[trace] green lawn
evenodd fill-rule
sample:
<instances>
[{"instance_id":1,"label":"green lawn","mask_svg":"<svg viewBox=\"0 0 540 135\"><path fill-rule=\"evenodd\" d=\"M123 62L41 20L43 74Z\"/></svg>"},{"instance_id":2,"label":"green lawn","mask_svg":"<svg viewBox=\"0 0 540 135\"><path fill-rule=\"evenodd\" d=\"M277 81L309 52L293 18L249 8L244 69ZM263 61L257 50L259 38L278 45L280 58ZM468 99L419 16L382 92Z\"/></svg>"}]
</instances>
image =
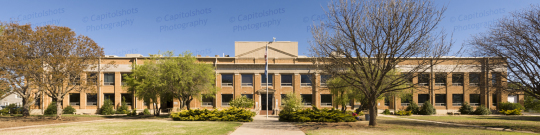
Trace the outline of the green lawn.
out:
<instances>
[{"instance_id":1,"label":"green lawn","mask_svg":"<svg viewBox=\"0 0 540 135\"><path fill-rule=\"evenodd\" d=\"M536 132L540 133L540 116L413 116L409 117L403 117L406 118L426 120L446 122L474 125L489 127L502 128L515 130L519 130Z\"/></svg>"},{"instance_id":2,"label":"green lawn","mask_svg":"<svg viewBox=\"0 0 540 135\"><path fill-rule=\"evenodd\" d=\"M79 123L71 125L63 125L34 128L18 130L4 131L0 131L0 134L70 134L87 134L91 135L100 134L227 134L243 124L238 122L220 122L198 121L181 121L159 120L113 120L115 121L103 122L83 123Z\"/></svg>"},{"instance_id":3,"label":"green lawn","mask_svg":"<svg viewBox=\"0 0 540 135\"><path fill-rule=\"evenodd\" d=\"M392 118L378 117L378 127L369 127L367 121L362 121L350 123L334 124L308 123L297 123L298 127L303 127L304 131L309 135L331 135L335 134L346 135L369 134L394 134L398 135L417 134L456 135L454 134L477 134L481 135L484 134L511 135L515 134L518 135L529 134L527 133L523 133L503 131L498 131L467 127L452 126L430 123L414 121ZM320 126L312 126L318 124ZM313 127L311 128L304 128L306 127Z\"/></svg>"}]
</instances>

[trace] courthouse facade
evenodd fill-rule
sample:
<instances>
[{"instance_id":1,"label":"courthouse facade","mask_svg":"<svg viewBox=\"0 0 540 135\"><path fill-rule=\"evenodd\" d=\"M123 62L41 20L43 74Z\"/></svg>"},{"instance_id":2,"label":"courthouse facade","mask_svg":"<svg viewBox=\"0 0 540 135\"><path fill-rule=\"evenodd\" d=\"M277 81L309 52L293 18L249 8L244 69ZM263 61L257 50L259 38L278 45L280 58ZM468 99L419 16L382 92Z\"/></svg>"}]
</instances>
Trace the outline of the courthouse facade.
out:
<instances>
[{"instance_id":1,"label":"courthouse facade","mask_svg":"<svg viewBox=\"0 0 540 135\"><path fill-rule=\"evenodd\" d=\"M229 103L232 99L244 96L254 99L256 103L253 109L266 110L266 81L264 76L265 62L264 56L265 52L265 47L268 43L268 55L269 75L268 84L269 110L278 110L285 95L289 93L294 93L302 97L305 106L310 107L314 105L321 108L339 107L333 103L333 97L326 86L326 79L332 77L317 70L316 66L312 62L312 58L298 55L298 42L281 41L273 42L262 42L240 41L235 43L235 53L234 57L216 55L212 57L197 55L197 60L215 66L216 86L222 89L211 99L202 99L191 103L192 108L222 109L229 107ZM524 95L517 93L508 93L503 91L506 87L506 80L501 76L506 74L506 67L502 65L491 65L495 61L500 61L504 59L481 57L444 57L444 61L409 81L420 86L410 92L410 100L393 97L386 97L378 101L378 109L405 109L411 102L422 103L426 101L431 101L439 113L444 113L457 110L463 102L467 102L474 106L485 105L495 110L498 102L513 102L523 104ZM105 99L110 99L118 106L124 98L131 108L140 111L146 108L151 108L152 104L147 104L128 93L121 75L131 73L131 64L141 64L148 58L138 54L128 54L124 57L108 56L101 59L101 63L116 62L117 67L105 69L100 73L88 71L87 75L100 75L102 88L95 91L74 92L64 98L63 107L70 105L76 109L78 113L96 113L98 108ZM44 96L33 108L32 113L40 113L42 108L46 108L52 99ZM174 100L160 102L159 107L174 109L180 107L180 101ZM352 100L348 105L349 109L358 107L360 103ZM407 71L407 66L396 67Z\"/></svg>"}]
</instances>

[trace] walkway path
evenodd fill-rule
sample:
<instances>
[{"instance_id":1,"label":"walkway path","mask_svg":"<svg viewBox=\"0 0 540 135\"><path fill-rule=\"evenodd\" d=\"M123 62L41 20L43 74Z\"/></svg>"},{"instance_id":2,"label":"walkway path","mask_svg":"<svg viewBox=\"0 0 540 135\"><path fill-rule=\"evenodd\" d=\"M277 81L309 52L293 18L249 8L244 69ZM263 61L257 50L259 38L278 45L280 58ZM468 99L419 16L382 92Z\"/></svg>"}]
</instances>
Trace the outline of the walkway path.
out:
<instances>
[{"instance_id":1,"label":"walkway path","mask_svg":"<svg viewBox=\"0 0 540 135\"><path fill-rule=\"evenodd\" d=\"M253 122L247 122L233 132L231 135L275 135L273 134L280 135L284 135L282 134L291 135L305 135L305 133L303 132L293 124L286 122L279 122L278 120L278 116L269 116L267 120L265 115L256 115Z\"/></svg>"},{"instance_id":2,"label":"walkway path","mask_svg":"<svg viewBox=\"0 0 540 135\"><path fill-rule=\"evenodd\" d=\"M458 126L466 127L470 127L486 129L490 130L505 131L519 132L526 133L534 133L536 132L524 131L514 130L510 129L500 128L487 127L481 126L471 125L455 123L444 122L432 121L427 120L423 120L408 118L404 118L395 116L387 115L379 115L377 116L386 117L395 118L400 119L416 121L426 122L433 123L449 125Z\"/></svg>"}]
</instances>

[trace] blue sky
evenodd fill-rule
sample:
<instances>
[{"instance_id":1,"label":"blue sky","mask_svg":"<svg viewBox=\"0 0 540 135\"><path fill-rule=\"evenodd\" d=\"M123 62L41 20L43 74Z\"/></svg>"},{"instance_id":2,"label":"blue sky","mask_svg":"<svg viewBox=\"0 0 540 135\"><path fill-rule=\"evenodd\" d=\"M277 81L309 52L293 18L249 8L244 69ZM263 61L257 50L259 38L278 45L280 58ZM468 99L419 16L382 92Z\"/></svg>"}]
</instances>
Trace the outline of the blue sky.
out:
<instances>
[{"instance_id":1,"label":"blue sky","mask_svg":"<svg viewBox=\"0 0 540 135\"><path fill-rule=\"evenodd\" d=\"M8 1L4 0L0 9L0 21L4 22L18 19L20 23L30 23L34 25L42 25L51 24L69 27L78 34L88 36L104 48L106 55L113 55L124 56L125 54L136 53L146 55L169 50L179 53L188 50L198 54L211 56L225 54L234 55L234 41L271 41L273 36L278 41L297 41L299 45L299 55L308 55L308 41L313 37L307 29L312 23L325 18L323 8L327 6L328 0L276 0L272 1L244 0L225 1L221 0L209 1L186 1L180 0L174 1L158 0L154 1L146 0L77 0L56 1L52 0L37 0L33 1L25 0ZM538 0L454 0L448 1L436 0L435 3L439 6L448 5L444 20L439 26L452 34L457 48L472 35L487 31L488 25L516 10L527 8L532 4L539 4ZM246 27L259 25L259 27Z\"/></svg>"}]
</instances>

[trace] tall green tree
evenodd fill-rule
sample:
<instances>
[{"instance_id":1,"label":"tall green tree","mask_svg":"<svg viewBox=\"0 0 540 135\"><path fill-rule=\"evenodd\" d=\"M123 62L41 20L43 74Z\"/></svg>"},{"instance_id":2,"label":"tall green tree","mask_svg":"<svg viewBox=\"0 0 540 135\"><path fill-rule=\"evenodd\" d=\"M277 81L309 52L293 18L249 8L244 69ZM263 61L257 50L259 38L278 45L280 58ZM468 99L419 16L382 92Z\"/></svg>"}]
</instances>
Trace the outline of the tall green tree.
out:
<instances>
[{"instance_id":1,"label":"tall green tree","mask_svg":"<svg viewBox=\"0 0 540 135\"><path fill-rule=\"evenodd\" d=\"M168 97L164 89L162 89L163 82L160 77L162 73L159 71L158 62L159 57L154 55L148 59L144 61L144 64L140 65L135 65L137 64L132 65L132 73L128 75L126 74L124 75L126 82L125 87L128 87L128 92L133 93L136 98L143 99L148 105L153 104L154 115L159 116L160 108L156 105L160 102L161 98Z\"/></svg>"}]
</instances>

